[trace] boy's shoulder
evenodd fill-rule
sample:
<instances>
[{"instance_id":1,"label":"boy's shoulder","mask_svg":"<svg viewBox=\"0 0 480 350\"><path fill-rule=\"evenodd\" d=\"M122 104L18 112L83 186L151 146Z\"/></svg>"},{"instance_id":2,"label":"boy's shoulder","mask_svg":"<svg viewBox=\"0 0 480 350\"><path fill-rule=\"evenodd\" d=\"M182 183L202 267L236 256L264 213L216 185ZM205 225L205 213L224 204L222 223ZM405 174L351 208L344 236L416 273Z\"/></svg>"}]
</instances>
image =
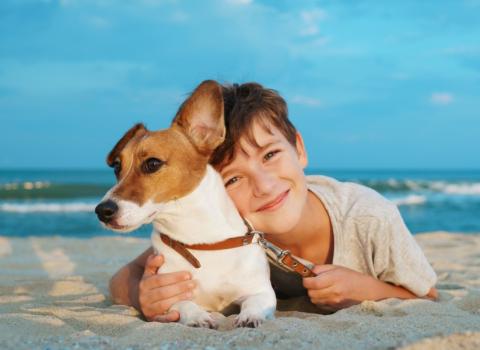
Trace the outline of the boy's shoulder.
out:
<instances>
[{"instance_id":1,"label":"boy's shoulder","mask_svg":"<svg viewBox=\"0 0 480 350\"><path fill-rule=\"evenodd\" d=\"M340 181L331 177L320 175L307 175L307 187L316 194L325 205L336 211L338 215L342 216L348 214L351 218L355 217L366 216L386 218L392 213L392 210L396 210L396 205L384 197L375 190L363 185L357 183Z\"/></svg>"}]
</instances>

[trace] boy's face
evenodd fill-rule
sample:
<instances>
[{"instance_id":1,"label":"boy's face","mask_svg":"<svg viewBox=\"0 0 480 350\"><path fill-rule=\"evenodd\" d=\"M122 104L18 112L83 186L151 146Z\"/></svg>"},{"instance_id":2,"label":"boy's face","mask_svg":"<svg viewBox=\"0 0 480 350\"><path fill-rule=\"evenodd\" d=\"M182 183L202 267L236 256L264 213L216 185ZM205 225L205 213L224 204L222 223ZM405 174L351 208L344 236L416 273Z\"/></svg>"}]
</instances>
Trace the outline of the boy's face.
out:
<instances>
[{"instance_id":1,"label":"boy's face","mask_svg":"<svg viewBox=\"0 0 480 350\"><path fill-rule=\"evenodd\" d=\"M256 122L253 126L253 135L260 147L250 144L245 138L241 138L232 162L220 170L227 192L234 202L241 215L250 221L256 229L269 234L281 234L286 233L293 229L300 220L307 200L307 193L306 180L303 170L307 164L307 158L302 138L297 134L297 146L292 146L277 128L270 126L271 133Z\"/></svg>"}]
</instances>

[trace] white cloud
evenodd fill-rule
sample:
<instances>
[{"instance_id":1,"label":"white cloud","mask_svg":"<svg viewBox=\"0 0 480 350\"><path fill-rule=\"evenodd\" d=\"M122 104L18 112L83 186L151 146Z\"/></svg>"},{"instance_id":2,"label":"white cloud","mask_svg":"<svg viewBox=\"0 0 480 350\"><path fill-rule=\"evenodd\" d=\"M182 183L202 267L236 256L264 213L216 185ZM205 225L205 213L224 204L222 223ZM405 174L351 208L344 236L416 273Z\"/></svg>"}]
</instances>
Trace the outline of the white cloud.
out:
<instances>
[{"instance_id":1,"label":"white cloud","mask_svg":"<svg viewBox=\"0 0 480 350\"><path fill-rule=\"evenodd\" d=\"M306 11L301 11L300 16L302 23L302 27L300 31L300 35L305 36L311 36L315 35L319 33L318 23L327 17L326 11L317 8L312 10Z\"/></svg>"},{"instance_id":2,"label":"white cloud","mask_svg":"<svg viewBox=\"0 0 480 350\"><path fill-rule=\"evenodd\" d=\"M69 62L56 61L27 63L23 63L8 61L0 61L2 80L0 83L0 88L4 88L15 91L21 94L29 96L39 96L76 94L95 91L118 90L129 86L129 81L130 77L141 73L148 72L152 67L147 64L141 64L133 62L111 61Z\"/></svg>"},{"instance_id":3,"label":"white cloud","mask_svg":"<svg viewBox=\"0 0 480 350\"><path fill-rule=\"evenodd\" d=\"M190 17L186 12L181 11L177 11L173 13L172 14L170 18L173 22L179 23L186 22L188 21Z\"/></svg>"},{"instance_id":4,"label":"white cloud","mask_svg":"<svg viewBox=\"0 0 480 350\"><path fill-rule=\"evenodd\" d=\"M405 81L410 79L411 78L409 74L402 72L396 72L391 75L391 77L392 79L401 81Z\"/></svg>"},{"instance_id":5,"label":"white cloud","mask_svg":"<svg viewBox=\"0 0 480 350\"><path fill-rule=\"evenodd\" d=\"M176 4L177 2L177 0L140 0L141 4L144 5L154 7L163 6L169 4ZM135 2L134 3L135 5Z\"/></svg>"},{"instance_id":6,"label":"white cloud","mask_svg":"<svg viewBox=\"0 0 480 350\"><path fill-rule=\"evenodd\" d=\"M454 96L450 93L446 92L437 92L432 94L430 97L430 101L432 104L439 105L447 105L451 104L454 100Z\"/></svg>"},{"instance_id":7,"label":"white cloud","mask_svg":"<svg viewBox=\"0 0 480 350\"><path fill-rule=\"evenodd\" d=\"M109 20L105 18L98 16L92 16L87 19L87 20L89 24L93 27L97 29L107 29L111 27L111 24Z\"/></svg>"},{"instance_id":8,"label":"white cloud","mask_svg":"<svg viewBox=\"0 0 480 350\"><path fill-rule=\"evenodd\" d=\"M76 2L73 0L60 0L60 6L65 7L67 7L74 4Z\"/></svg>"},{"instance_id":9,"label":"white cloud","mask_svg":"<svg viewBox=\"0 0 480 350\"><path fill-rule=\"evenodd\" d=\"M291 100L292 103L295 104L311 107L318 107L323 105L322 101L319 100L319 99L301 95L295 95Z\"/></svg>"},{"instance_id":10,"label":"white cloud","mask_svg":"<svg viewBox=\"0 0 480 350\"><path fill-rule=\"evenodd\" d=\"M236 5L249 5L254 1L252 0L228 0L229 3Z\"/></svg>"}]
</instances>

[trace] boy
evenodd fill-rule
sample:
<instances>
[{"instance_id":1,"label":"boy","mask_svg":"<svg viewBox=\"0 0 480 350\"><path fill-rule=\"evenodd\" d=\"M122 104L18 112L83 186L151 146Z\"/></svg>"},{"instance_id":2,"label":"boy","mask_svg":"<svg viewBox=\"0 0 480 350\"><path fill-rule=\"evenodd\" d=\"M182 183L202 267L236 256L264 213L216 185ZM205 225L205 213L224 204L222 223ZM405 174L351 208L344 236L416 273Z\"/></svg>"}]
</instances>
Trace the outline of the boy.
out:
<instances>
[{"instance_id":1,"label":"boy","mask_svg":"<svg viewBox=\"0 0 480 350\"><path fill-rule=\"evenodd\" d=\"M263 231L270 242L313 264L317 276L303 279L272 264L271 280L278 294L287 297L308 295L311 303L325 309L336 310L367 300L379 300L392 297L404 299L423 297L434 299L438 296L435 289L436 275L405 225L396 206L371 189L352 183L343 183L324 176L305 176L303 171L307 164L307 156L302 138L288 119L286 102L276 92L255 83L223 87L226 131L226 140L212 155L210 162L222 175L228 193L242 216L249 220L257 230ZM167 311L174 302L190 298L195 285L187 272L156 274L163 263L163 256L154 256L150 248L115 274L110 281L110 291L115 302L133 306L143 313L146 319L165 322L178 320L179 314L175 311Z\"/></svg>"}]
</instances>

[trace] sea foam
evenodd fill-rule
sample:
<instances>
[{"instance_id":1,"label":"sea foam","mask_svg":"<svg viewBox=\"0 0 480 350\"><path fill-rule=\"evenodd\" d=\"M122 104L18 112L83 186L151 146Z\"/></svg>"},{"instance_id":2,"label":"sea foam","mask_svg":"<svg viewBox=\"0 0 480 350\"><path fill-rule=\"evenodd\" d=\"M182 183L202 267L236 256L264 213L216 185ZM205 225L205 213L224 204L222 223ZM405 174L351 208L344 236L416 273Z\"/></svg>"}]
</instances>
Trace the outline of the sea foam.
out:
<instances>
[{"instance_id":1,"label":"sea foam","mask_svg":"<svg viewBox=\"0 0 480 350\"><path fill-rule=\"evenodd\" d=\"M24 204L14 204L8 203L0 204L0 211L6 212L21 213L48 212L52 213L57 212L93 212L95 208L95 205L90 203L82 203L46 203Z\"/></svg>"},{"instance_id":2,"label":"sea foam","mask_svg":"<svg viewBox=\"0 0 480 350\"><path fill-rule=\"evenodd\" d=\"M408 196L401 198L395 198L390 200L398 206L407 205L415 205L424 204L427 200L425 196L419 195L408 195Z\"/></svg>"}]
</instances>

